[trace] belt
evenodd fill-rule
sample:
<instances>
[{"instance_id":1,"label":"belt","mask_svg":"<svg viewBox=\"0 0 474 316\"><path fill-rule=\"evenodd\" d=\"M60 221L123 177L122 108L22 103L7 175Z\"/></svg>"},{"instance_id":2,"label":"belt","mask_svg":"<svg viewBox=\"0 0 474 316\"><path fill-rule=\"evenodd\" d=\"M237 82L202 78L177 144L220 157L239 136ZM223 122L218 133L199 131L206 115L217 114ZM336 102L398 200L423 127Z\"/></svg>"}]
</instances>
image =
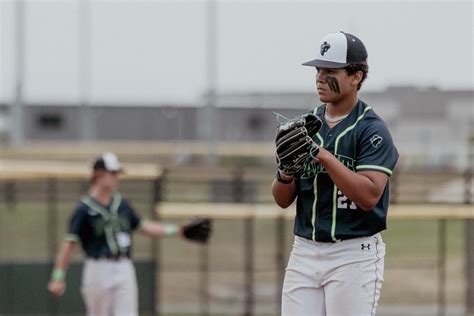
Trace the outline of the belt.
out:
<instances>
[{"instance_id":1,"label":"belt","mask_svg":"<svg viewBox=\"0 0 474 316\"><path fill-rule=\"evenodd\" d=\"M121 259L126 259L130 258L129 255L125 254L114 254L116 255L110 254L106 254L108 255L101 255L93 256L89 256L89 258L96 260L106 259L107 260L117 261Z\"/></svg>"}]
</instances>

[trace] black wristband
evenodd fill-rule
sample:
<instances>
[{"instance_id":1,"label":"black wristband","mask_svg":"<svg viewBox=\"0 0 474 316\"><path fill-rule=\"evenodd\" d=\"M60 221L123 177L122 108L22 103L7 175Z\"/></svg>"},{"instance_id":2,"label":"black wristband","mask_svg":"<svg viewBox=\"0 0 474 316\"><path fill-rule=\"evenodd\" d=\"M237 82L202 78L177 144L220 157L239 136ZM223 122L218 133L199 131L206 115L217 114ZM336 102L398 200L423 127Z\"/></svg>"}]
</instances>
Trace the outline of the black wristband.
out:
<instances>
[{"instance_id":1,"label":"black wristband","mask_svg":"<svg viewBox=\"0 0 474 316\"><path fill-rule=\"evenodd\" d=\"M281 176L280 170L277 170L276 174L276 178L278 182L285 184L289 184L293 182L294 178L292 178L288 180L284 180Z\"/></svg>"}]
</instances>

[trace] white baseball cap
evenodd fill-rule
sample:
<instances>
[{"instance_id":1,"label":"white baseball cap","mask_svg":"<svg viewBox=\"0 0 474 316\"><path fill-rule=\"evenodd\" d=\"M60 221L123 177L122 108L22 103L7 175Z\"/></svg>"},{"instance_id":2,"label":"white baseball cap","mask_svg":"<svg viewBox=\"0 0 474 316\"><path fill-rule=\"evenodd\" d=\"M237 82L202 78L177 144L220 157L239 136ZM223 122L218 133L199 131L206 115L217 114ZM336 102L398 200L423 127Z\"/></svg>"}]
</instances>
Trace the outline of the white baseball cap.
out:
<instances>
[{"instance_id":1,"label":"white baseball cap","mask_svg":"<svg viewBox=\"0 0 474 316\"><path fill-rule=\"evenodd\" d=\"M360 64L367 63L367 59L368 55L365 47L361 40L355 36L341 31L338 33L331 33L323 37L320 42L320 48L317 54L317 58L313 60L304 63L302 65L325 68L343 68L351 64Z\"/></svg>"},{"instance_id":2,"label":"white baseball cap","mask_svg":"<svg viewBox=\"0 0 474 316\"><path fill-rule=\"evenodd\" d=\"M93 170L104 170L114 172L119 172L123 171L123 170L122 166L117 157L114 153L108 152L106 152L96 159L93 165Z\"/></svg>"}]
</instances>

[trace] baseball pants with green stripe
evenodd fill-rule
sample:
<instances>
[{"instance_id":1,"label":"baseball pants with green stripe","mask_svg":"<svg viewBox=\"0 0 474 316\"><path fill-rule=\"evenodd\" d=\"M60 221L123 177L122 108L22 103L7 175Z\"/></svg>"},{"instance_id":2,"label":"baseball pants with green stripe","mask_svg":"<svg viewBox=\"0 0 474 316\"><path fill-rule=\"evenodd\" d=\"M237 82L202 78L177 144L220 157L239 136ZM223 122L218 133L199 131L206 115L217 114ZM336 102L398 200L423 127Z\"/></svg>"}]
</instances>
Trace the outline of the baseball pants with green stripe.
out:
<instances>
[{"instance_id":1,"label":"baseball pants with green stripe","mask_svg":"<svg viewBox=\"0 0 474 316\"><path fill-rule=\"evenodd\" d=\"M288 316L349 316L370 316L375 315L378 300L383 281L385 246L379 233L374 236L350 239L333 243L317 242L296 236L286 271L282 294L282 316Z\"/></svg>"}]
</instances>

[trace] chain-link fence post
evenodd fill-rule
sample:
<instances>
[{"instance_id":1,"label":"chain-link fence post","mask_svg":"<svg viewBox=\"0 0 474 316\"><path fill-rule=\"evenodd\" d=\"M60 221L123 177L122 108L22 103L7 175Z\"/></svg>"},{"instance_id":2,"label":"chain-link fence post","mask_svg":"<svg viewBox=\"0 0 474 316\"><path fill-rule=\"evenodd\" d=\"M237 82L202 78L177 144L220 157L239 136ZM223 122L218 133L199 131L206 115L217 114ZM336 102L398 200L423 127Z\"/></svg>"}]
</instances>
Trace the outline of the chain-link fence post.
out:
<instances>
[{"instance_id":1,"label":"chain-link fence post","mask_svg":"<svg viewBox=\"0 0 474 316\"><path fill-rule=\"evenodd\" d=\"M150 251L151 255L151 262L154 280L155 282L152 283L151 300L154 304L154 311L156 315L160 315L161 276L162 271L160 261L161 256L160 253L160 238L152 238ZM161 219L158 210L159 212L159 204L163 199L163 187L166 175L166 170L163 170L161 174L156 177L153 181L152 188L152 195L150 213L150 218L157 221Z\"/></svg>"},{"instance_id":2,"label":"chain-link fence post","mask_svg":"<svg viewBox=\"0 0 474 316\"><path fill-rule=\"evenodd\" d=\"M466 297L466 315L470 316L474 316L474 219L467 219L465 222L465 234L466 256L466 278L467 282ZM464 178L464 204L472 206L473 202L472 198L473 194L472 190L473 186L474 158L474 131L471 130L471 134L469 140L468 163ZM473 125L471 119L471 128Z\"/></svg>"},{"instance_id":3,"label":"chain-link fence post","mask_svg":"<svg viewBox=\"0 0 474 316\"><path fill-rule=\"evenodd\" d=\"M47 201L47 219L46 227L48 234L47 239L48 237L48 259L50 263L51 270L53 269L55 262L55 255L57 251L58 247L57 237L58 223L58 192L57 179L52 177L47 179L46 191ZM49 315L58 315L58 301L48 294L47 308Z\"/></svg>"}]
</instances>

